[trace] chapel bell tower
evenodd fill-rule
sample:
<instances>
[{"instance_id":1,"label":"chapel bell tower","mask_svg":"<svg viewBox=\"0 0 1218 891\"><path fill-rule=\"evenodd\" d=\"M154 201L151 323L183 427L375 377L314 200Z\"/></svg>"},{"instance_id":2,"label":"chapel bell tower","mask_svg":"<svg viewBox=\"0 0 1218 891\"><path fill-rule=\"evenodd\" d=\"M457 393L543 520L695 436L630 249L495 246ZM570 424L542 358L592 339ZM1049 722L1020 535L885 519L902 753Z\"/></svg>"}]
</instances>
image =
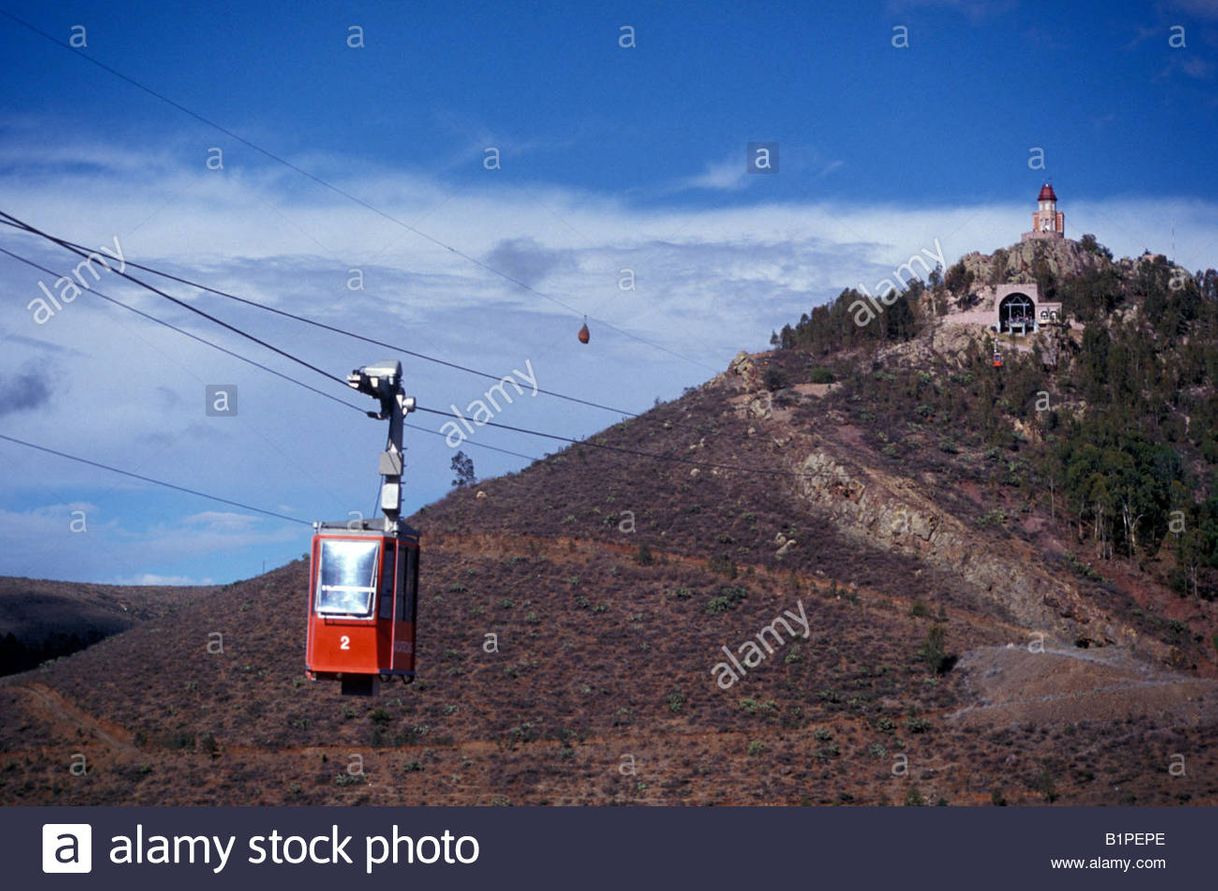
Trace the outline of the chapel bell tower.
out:
<instances>
[{"instance_id":1,"label":"chapel bell tower","mask_svg":"<svg viewBox=\"0 0 1218 891\"><path fill-rule=\"evenodd\" d=\"M1037 199L1037 209L1032 215L1032 231L1022 234L1022 240L1058 238L1064 238L1064 214L1056 209L1057 197L1051 184L1046 182L1042 186Z\"/></svg>"}]
</instances>

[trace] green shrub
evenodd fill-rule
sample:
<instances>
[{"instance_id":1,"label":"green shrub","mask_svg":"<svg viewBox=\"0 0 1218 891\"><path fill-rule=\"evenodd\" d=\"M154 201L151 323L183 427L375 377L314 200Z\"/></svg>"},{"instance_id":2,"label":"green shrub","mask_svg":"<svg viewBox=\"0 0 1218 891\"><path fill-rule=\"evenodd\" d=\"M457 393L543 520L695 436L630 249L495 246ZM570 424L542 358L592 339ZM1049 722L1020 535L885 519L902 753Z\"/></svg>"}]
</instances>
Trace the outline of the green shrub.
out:
<instances>
[{"instance_id":1,"label":"green shrub","mask_svg":"<svg viewBox=\"0 0 1218 891\"><path fill-rule=\"evenodd\" d=\"M706 606L706 612L713 615L726 612L734 608L747 597L747 589L737 586L722 586L719 590L719 594L711 599Z\"/></svg>"},{"instance_id":2,"label":"green shrub","mask_svg":"<svg viewBox=\"0 0 1218 891\"><path fill-rule=\"evenodd\" d=\"M1034 789L1039 792L1044 800L1048 803L1052 803L1056 801L1059 796L1051 773L1047 767L1043 768L1034 781Z\"/></svg>"},{"instance_id":3,"label":"green shrub","mask_svg":"<svg viewBox=\"0 0 1218 891\"><path fill-rule=\"evenodd\" d=\"M979 526L983 528L990 527L1001 527L1005 525L1007 518L1005 512L1000 508L996 508L986 513L977 521Z\"/></svg>"},{"instance_id":4,"label":"green shrub","mask_svg":"<svg viewBox=\"0 0 1218 891\"><path fill-rule=\"evenodd\" d=\"M759 700L747 697L739 700L738 704L740 709L750 715L759 714L771 714L778 710L777 704L772 700Z\"/></svg>"},{"instance_id":5,"label":"green shrub","mask_svg":"<svg viewBox=\"0 0 1218 891\"><path fill-rule=\"evenodd\" d=\"M935 674L940 675L945 674L955 665L956 657L948 654L945 645L945 636L946 630L943 625L936 624L931 627L923 644L918 653L918 658Z\"/></svg>"},{"instance_id":6,"label":"green shrub","mask_svg":"<svg viewBox=\"0 0 1218 891\"><path fill-rule=\"evenodd\" d=\"M767 390L772 392L786 388L788 384L786 376L781 369L772 366L767 368L763 376L763 382Z\"/></svg>"}]
</instances>

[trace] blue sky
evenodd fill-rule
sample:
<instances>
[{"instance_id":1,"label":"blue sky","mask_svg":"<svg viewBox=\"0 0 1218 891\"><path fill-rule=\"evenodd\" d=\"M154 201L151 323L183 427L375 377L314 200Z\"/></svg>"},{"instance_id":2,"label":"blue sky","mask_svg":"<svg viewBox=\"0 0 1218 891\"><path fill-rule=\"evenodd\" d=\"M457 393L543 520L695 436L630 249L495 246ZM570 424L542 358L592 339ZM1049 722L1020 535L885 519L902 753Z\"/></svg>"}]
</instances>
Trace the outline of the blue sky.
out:
<instances>
[{"instance_id":1,"label":"blue sky","mask_svg":"<svg viewBox=\"0 0 1218 891\"><path fill-rule=\"evenodd\" d=\"M502 376L531 361L541 385L638 411L721 370L737 349L764 349L770 331L850 285L875 282L912 255L941 246L947 259L1016 242L1044 177L1054 179L1070 236L1091 231L1120 254L1165 250L1190 267L1217 265L1218 3L1207 0L1150 3L908 2L805 4L405 4L35 4L2 0L1 7L65 42L83 25L86 54L535 290L525 290L329 191L0 15L0 208L90 246L119 240L130 258ZM85 296L40 326L26 308L45 276L0 256L0 432L310 520L371 508L380 426ZM308 530L118 479L0 443L0 573L98 580L232 580L304 552ZM384 353L178 289L177 294L341 374ZM614 415L524 394L498 420L582 437L617 419ZM296 376L306 374L107 274L97 288ZM451 452L439 436L411 437L408 502L417 507L447 490ZM467 405L488 382L406 359L408 387L425 405ZM241 395L237 418L206 418L201 407L206 384L237 384ZM29 238L0 232L0 245L65 271L74 264ZM540 456L554 444L481 428L473 440ZM761 176L744 171L749 142L777 142L779 172ZM481 476L518 469L520 460L469 448ZM583 313L592 317L593 343L583 348L573 338ZM69 531L72 510L86 511L88 532ZM364 291L347 288L352 268L364 273ZM363 48L348 47L352 25L363 29ZM213 148L223 150L223 170L207 168ZM31 372L51 383L31 397ZM635 47L620 47L625 25L633 28ZM483 163L493 147L501 169ZM1042 148L1044 170L1028 163Z\"/></svg>"}]
</instances>

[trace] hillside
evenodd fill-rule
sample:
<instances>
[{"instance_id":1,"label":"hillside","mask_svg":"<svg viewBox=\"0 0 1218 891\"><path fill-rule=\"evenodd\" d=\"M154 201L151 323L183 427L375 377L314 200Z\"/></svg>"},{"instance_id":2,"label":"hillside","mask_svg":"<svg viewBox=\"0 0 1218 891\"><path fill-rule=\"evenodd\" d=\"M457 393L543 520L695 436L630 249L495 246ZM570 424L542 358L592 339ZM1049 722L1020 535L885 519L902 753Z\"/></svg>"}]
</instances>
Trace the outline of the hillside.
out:
<instances>
[{"instance_id":1,"label":"hillside","mask_svg":"<svg viewBox=\"0 0 1218 891\"><path fill-rule=\"evenodd\" d=\"M301 561L220 590L35 671L0 681L0 795L6 803L735 804L1218 804L1218 658L1208 519L1214 439L1215 296L1205 276L1190 276L1191 309L1158 289L1158 260L1110 262L1100 248L1064 242L1052 268L1031 248L1029 264L976 256L902 295L873 331L855 329L846 312L849 293L776 336L776 351L740 358L702 387L598 434L592 441L678 458L658 463L620 452L575 445L518 473L459 490L410 519L424 534L417 683L387 688L377 701L350 699L302 677L307 567ZM1078 325L1007 346L1009 362L994 370L990 334L948 329L943 322L985 269L1000 280L1028 273L1065 302ZM760 658L740 670L722 666L751 639ZM785 614L797 632L776 643L762 632ZM1028 408L1038 392L1050 392L1050 411ZM1122 522L1122 499L1138 508L1137 523ZM1170 510L1185 511L1185 530L1171 531ZM224 652L208 652L219 632Z\"/></svg>"},{"instance_id":2,"label":"hillside","mask_svg":"<svg viewBox=\"0 0 1218 891\"><path fill-rule=\"evenodd\" d=\"M180 586L125 586L69 583L18 578L0 578L0 676L30 669L47 660L70 654L148 619L163 618L178 607L208 593L212 589Z\"/></svg>"}]
</instances>

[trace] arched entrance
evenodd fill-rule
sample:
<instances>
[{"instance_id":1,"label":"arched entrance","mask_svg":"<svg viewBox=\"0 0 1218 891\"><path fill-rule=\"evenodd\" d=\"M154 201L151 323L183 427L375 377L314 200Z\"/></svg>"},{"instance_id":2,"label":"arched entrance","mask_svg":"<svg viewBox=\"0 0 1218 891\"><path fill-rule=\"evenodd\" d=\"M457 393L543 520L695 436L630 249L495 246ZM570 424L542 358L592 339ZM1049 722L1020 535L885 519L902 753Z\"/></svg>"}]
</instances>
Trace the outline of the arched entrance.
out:
<instances>
[{"instance_id":1,"label":"arched entrance","mask_svg":"<svg viewBox=\"0 0 1218 891\"><path fill-rule=\"evenodd\" d=\"M999 322L999 333L1027 334L1036 330L1035 309L1034 301L1026 294L1021 292L1015 292L1010 294L1001 301L998 308Z\"/></svg>"}]
</instances>

